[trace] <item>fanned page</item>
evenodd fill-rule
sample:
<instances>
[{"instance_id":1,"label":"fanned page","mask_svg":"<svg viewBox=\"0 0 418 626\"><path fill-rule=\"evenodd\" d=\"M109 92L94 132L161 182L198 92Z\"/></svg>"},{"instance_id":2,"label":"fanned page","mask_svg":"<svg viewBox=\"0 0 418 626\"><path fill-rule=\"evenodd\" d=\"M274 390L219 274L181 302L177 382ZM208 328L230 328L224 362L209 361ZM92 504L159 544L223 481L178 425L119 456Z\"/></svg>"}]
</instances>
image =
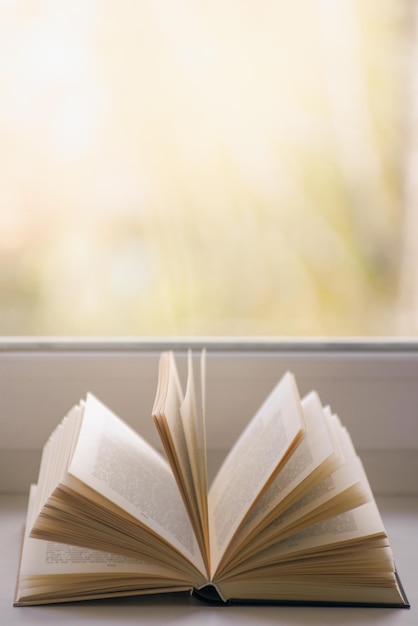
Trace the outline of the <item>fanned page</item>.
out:
<instances>
[{"instance_id":1,"label":"fanned page","mask_svg":"<svg viewBox=\"0 0 418 626\"><path fill-rule=\"evenodd\" d=\"M199 389L199 404L197 400L192 355L189 350L187 364L187 379L186 392L184 397L173 352L166 352L161 355L159 369L159 383L152 413L154 421L192 524L203 557L205 561L207 573L209 573L208 519L207 508L207 490L206 467L205 432L203 403L204 389ZM201 371L204 373L205 352L202 352Z\"/></svg>"},{"instance_id":2,"label":"fanned page","mask_svg":"<svg viewBox=\"0 0 418 626\"><path fill-rule=\"evenodd\" d=\"M86 547L94 547L93 543L100 538L103 546L110 542L114 542L112 551L118 552L121 547L128 552L137 550L138 554L149 553L153 550L156 556L160 545L162 559L167 562L178 554L182 561L187 561L193 570L197 569L203 574L205 570L194 533L171 471L165 459L134 431L91 394L88 394L81 425L73 454L64 476L58 479L55 490L51 485L43 495L41 506L53 507L45 515L41 512L34 522L32 532L35 536L49 538L56 528L66 536L73 530L74 544L78 535ZM74 507L80 506L74 498L85 503L80 519L73 516ZM124 536L123 528L126 524L131 528L132 540ZM97 527L90 530L89 516L94 516ZM69 510L68 517L58 514L68 505ZM56 515L54 523L49 521L52 512ZM153 546L148 545L149 541L145 537L153 540ZM146 533L141 540L141 529ZM133 545L128 549L129 540Z\"/></svg>"},{"instance_id":3,"label":"fanned page","mask_svg":"<svg viewBox=\"0 0 418 626\"><path fill-rule=\"evenodd\" d=\"M348 434L335 416L331 416L324 410L316 393L310 393L302 402L305 418L306 430L302 441L245 521L224 555L221 575L250 556L286 537L329 518L365 503L371 499L371 492L361 464L355 452Z\"/></svg>"},{"instance_id":4,"label":"fanned page","mask_svg":"<svg viewBox=\"0 0 418 626\"><path fill-rule=\"evenodd\" d=\"M119 596L149 593L151 589L153 593L184 590L191 590L190 581L182 580L178 571L148 561L91 549L49 541L42 541L30 538L27 523L23 544L18 583L16 590L15 602L18 606ZM31 520L37 487L33 484L30 495L27 520Z\"/></svg>"},{"instance_id":5,"label":"fanned page","mask_svg":"<svg viewBox=\"0 0 418 626\"><path fill-rule=\"evenodd\" d=\"M281 515L287 519L286 512L295 508L295 503L304 492L311 489L335 468L338 461L331 435L325 421L324 412L316 394L312 394L302 401L305 424L305 430L303 438L295 451L284 465L251 512L246 518L225 552L221 561L222 567L229 562L241 559L247 552L251 553L266 541L265 536L271 527L270 534L276 531L277 521Z\"/></svg>"},{"instance_id":6,"label":"fanned page","mask_svg":"<svg viewBox=\"0 0 418 626\"><path fill-rule=\"evenodd\" d=\"M389 548L389 542L374 500L360 506L298 532L260 552L239 565L234 569L225 574L224 579L230 579L240 573L256 571L260 572L261 568L271 568L276 567L276 572L280 571L284 564L303 558L316 558L320 555L339 554L350 553L355 554L357 549L374 548ZM390 570L393 571L393 560L389 551Z\"/></svg>"},{"instance_id":7,"label":"fanned page","mask_svg":"<svg viewBox=\"0 0 418 626\"><path fill-rule=\"evenodd\" d=\"M398 583L389 543L375 503L370 502L301 531L257 554L223 576L216 584L223 597L281 600L291 602L359 603L406 607L408 603Z\"/></svg>"},{"instance_id":8,"label":"fanned page","mask_svg":"<svg viewBox=\"0 0 418 626\"><path fill-rule=\"evenodd\" d=\"M228 455L215 478L209 492L209 514L212 573L216 571L223 554L232 538L257 501L264 493L280 469L295 449L304 432L304 417L299 395L293 375L288 372L274 389L245 429Z\"/></svg>"},{"instance_id":9,"label":"fanned page","mask_svg":"<svg viewBox=\"0 0 418 626\"><path fill-rule=\"evenodd\" d=\"M202 350L198 371L200 375L198 379L199 385L195 383L193 360L191 351L188 352L188 371L186 391L180 410L186 441L187 452L190 464L192 480L199 520L199 529L203 539L205 555L209 555L208 501L207 466L205 408L206 364L206 351Z\"/></svg>"}]
</instances>

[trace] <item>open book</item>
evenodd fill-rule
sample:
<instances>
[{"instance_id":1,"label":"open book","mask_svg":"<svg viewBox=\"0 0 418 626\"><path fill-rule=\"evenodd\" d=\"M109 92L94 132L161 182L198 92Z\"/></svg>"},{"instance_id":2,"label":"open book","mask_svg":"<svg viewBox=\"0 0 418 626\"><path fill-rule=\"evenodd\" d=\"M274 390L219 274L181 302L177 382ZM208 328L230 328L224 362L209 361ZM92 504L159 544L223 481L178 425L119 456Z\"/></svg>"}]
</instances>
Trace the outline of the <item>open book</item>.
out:
<instances>
[{"instance_id":1,"label":"open book","mask_svg":"<svg viewBox=\"0 0 418 626\"><path fill-rule=\"evenodd\" d=\"M205 356L195 362L189 353L187 378L184 394L173 354L165 351L160 358L158 385L152 414L166 454L167 461L140 436L91 394L68 413L51 435L43 451L37 486L31 488L15 601L15 605L25 605L188 590L203 599L224 602L265 602L323 604L354 604L404 607L409 605L398 580L389 542L361 463L346 429L328 407L324 407L315 391L301 399L292 373L286 373L242 432L208 489L205 437Z\"/></svg>"}]
</instances>

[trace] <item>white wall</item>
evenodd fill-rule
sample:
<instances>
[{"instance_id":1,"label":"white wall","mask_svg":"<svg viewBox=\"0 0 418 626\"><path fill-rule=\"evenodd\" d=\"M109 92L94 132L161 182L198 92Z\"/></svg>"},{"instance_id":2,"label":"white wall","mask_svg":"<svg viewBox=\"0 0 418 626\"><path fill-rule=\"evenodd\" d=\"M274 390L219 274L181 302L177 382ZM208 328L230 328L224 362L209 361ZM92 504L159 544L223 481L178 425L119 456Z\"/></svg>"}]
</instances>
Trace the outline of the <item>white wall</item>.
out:
<instances>
[{"instance_id":1,"label":"white wall","mask_svg":"<svg viewBox=\"0 0 418 626\"><path fill-rule=\"evenodd\" d=\"M172 342L118 340L103 342L3 340L0 345L0 492L26 491L30 482L36 480L41 448L52 429L72 406L90 390L142 434L149 441L158 447L158 439L150 416L156 387L159 352L164 349L175 349L182 367L189 345L197 350L204 344L208 349L208 441L213 467L217 464L272 387L287 369L295 373L301 395L316 388L324 404L330 404L348 428L366 467L373 489L380 494L418 494L418 345L413 343L317 342L206 341Z\"/></svg>"}]
</instances>

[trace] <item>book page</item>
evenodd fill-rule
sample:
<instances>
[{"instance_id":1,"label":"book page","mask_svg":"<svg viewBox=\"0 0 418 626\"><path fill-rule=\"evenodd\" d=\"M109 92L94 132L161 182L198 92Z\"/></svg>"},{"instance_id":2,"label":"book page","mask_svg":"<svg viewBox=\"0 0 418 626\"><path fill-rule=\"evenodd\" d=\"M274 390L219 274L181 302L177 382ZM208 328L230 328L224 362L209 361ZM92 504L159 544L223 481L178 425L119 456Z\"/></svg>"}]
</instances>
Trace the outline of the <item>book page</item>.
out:
<instances>
[{"instance_id":1,"label":"book page","mask_svg":"<svg viewBox=\"0 0 418 626\"><path fill-rule=\"evenodd\" d=\"M340 494L344 501L339 504L349 509L359 505L370 499L368 484L348 433L335 415L331 415L323 409L318 396L313 392L303 399L302 404L304 409L306 425L305 436L295 452L278 475L246 522L263 518L270 523L270 531L284 524L296 524L298 519L319 508L324 508L328 502L335 502ZM258 539L262 539L258 531Z\"/></svg>"},{"instance_id":2,"label":"book page","mask_svg":"<svg viewBox=\"0 0 418 626\"><path fill-rule=\"evenodd\" d=\"M188 511L193 508L195 499L191 466L187 448L187 441L180 411L180 407L184 401L184 397L174 357L172 352L163 352L160 357L159 365L158 386L152 414L153 419L165 451L166 457L171 467L175 479Z\"/></svg>"},{"instance_id":3,"label":"book page","mask_svg":"<svg viewBox=\"0 0 418 626\"><path fill-rule=\"evenodd\" d=\"M228 544L255 502L263 493L302 436L304 428L304 418L299 396L293 374L287 373L273 390L237 441L216 476L209 493L210 533L212 567L216 569L222 555Z\"/></svg>"},{"instance_id":4,"label":"book page","mask_svg":"<svg viewBox=\"0 0 418 626\"><path fill-rule=\"evenodd\" d=\"M321 553L326 554L333 550L349 550L361 544L365 547L382 546L389 547L387 536L374 500L370 501L352 510L347 511L296 533L251 557L228 572L227 577L235 575L239 572L248 571L273 564L277 564L283 561L310 556Z\"/></svg>"},{"instance_id":5,"label":"book page","mask_svg":"<svg viewBox=\"0 0 418 626\"><path fill-rule=\"evenodd\" d=\"M30 576L70 574L134 573L145 576L178 576L178 572L172 571L167 567L150 563L146 561L86 548L36 539L29 538L28 526L26 526L20 571L20 576ZM30 495L27 519L31 518L32 510L31 510L37 487L32 485Z\"/></svg>"},{"instance_id":6,"label":"book page","mask_svg":"<svg viewBox=\"0 0 418 626\"><path fill-rule=\"evenodd\" d=\"M196 389L193 364L191 350L188 355L188 374L186 391L183 403L180 407L180 411L185 435L187 451L191 470L191 475L198 513L200 530L205 546L205 554L209 554L208 517L207 488L206 430L205 421L205 374L206 352L202 351L199 370L200 374L199 385Z\"/></svg>"},{"instance_id":7,"label":"book page","mask_svg":"<svg viewBox=\"0 0 418 626\"><path fill-rule=\"evenodd\" d=\"M67 473L69 463L74 453L83 418L85 406L85 402L81 401L78 405L74 406L55 428L48 439L43 448L40 466L38 476L38 486L31 511L32 517L28 521L30 528L43 508L47 500L57 485Z\"/></svg>"},{"instance_id":8,"label":"book page","mask_svg":"<svg viewBox=\"0 0 418 626\"><path fill-rule=\"evenodd\" d=\"M112 502L169 542L201 569L202 563L194 534L183 502L168 464L151 446L91 394L87 396L83 421L78 441L69 469L70 474Z\"/></svg>"},{"instance_id":9,"label":"book page","mask_svg":"<svg viewBox=\"0 0 418 626\"><path fill-rule=\"evenodd\" d=\"M311 393L302 400L305 422L305 431L301 442L279 472L239 529L237 534L226 552L230 559L233 553L250 549L251 539L255 536L259 540L263 529L276 519L280 512L287 510L292 503L299 498L302 490L310 489L310 485L315 482L319 482L326 472L332 472L338 460L322 406L316 393Z\"/></svg>"},{"instance_id":10,"label":"book page","mask_svg":"<svg viewBox=\"0 0 418 626\"><path fill-rule=\"evenodd\" d=\"M349 510L360 506L372 500L372 494L362 465L355 451L346 429L342 427L336 416L327 416L324 410L324 416L329 419L339 441L338 450L342 452L329 469L329 473L319 472L319 479L305 489L295 488L296 498L287 498L269 513L265 512L269 524L260 528L254 525L261 507L267 506L267 511L272 508L269 502L271 488L277 490L277 482L283 472L289 473L289 466L305 447L305 438L285 466L244 524L243 531L247 525L252 526L252 533L246 540L235 546L223 571L233 568L234 564L269 546L304 529L341 514Z\"/></svg>"},{"instance_id":11,"label":"book page","mask_svg":"<svg viewBox=\"0 0 418 626\"><path fill-rule=\"evenodd\" d=\"M207 565L209 556L207 502L206 459L206 450L201 450L204 443L204 414L201 402L198 407L192 356L191 350L188 355L188 370L186 391L184 398L173 353L167 351L160 356L159 383L153 410L153 418L172 470L193 526L196 537ZM204 390L199 389L200 399ZM204 364L204 352L201 358Z\"/></svg>"},{"instance_id":12,"label":"book page","mask_svg":"<svg viewBox=\"0 0 418 626\"><path fill-rule=\"evenodd\" d=\"M191 590L194 584L180 572L169 567L144 560L87 548L31 538L26 523L14 603L16 606L107 597L180 590ZM30 492L27 521L31 519L37 487L32 485Z\"/></svg>"},{"instance_id":13,"label":"book page","mask_svg":"<svg viewBox=\"0 0 418 626\"><path fill-rule=\"evenodd\" d=\"M290 506L279 513L270 524L259 532L253 535L250 541L241 543L241 548L235 549L233 556L225 565L222 571L225 572L234 568L236 564L247 559L258 552L288 537L348 511L369 502L371 498L370 492L362 479L365 474L358 457L339 467L312 487Z\"/></svg>"}]
</instances>

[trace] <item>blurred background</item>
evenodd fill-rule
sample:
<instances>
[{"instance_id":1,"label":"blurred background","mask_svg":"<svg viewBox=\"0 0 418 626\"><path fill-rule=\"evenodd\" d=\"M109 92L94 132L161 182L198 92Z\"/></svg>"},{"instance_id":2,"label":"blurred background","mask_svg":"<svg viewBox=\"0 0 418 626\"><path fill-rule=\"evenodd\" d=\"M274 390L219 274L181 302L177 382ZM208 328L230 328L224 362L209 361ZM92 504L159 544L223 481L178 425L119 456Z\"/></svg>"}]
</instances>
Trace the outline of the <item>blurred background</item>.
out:
<instances>
[{"instance_id":1,"label":"blurred background","mask_svg":"<svg viewBox=\"0 0 418 626\"><path fill-rule=\"evenodd\" d=\"M418 333L418 96L418 3L414 0L145 0L0 0L0 335L119 336L412 336Z\"/></svg>"}]
</instances>

